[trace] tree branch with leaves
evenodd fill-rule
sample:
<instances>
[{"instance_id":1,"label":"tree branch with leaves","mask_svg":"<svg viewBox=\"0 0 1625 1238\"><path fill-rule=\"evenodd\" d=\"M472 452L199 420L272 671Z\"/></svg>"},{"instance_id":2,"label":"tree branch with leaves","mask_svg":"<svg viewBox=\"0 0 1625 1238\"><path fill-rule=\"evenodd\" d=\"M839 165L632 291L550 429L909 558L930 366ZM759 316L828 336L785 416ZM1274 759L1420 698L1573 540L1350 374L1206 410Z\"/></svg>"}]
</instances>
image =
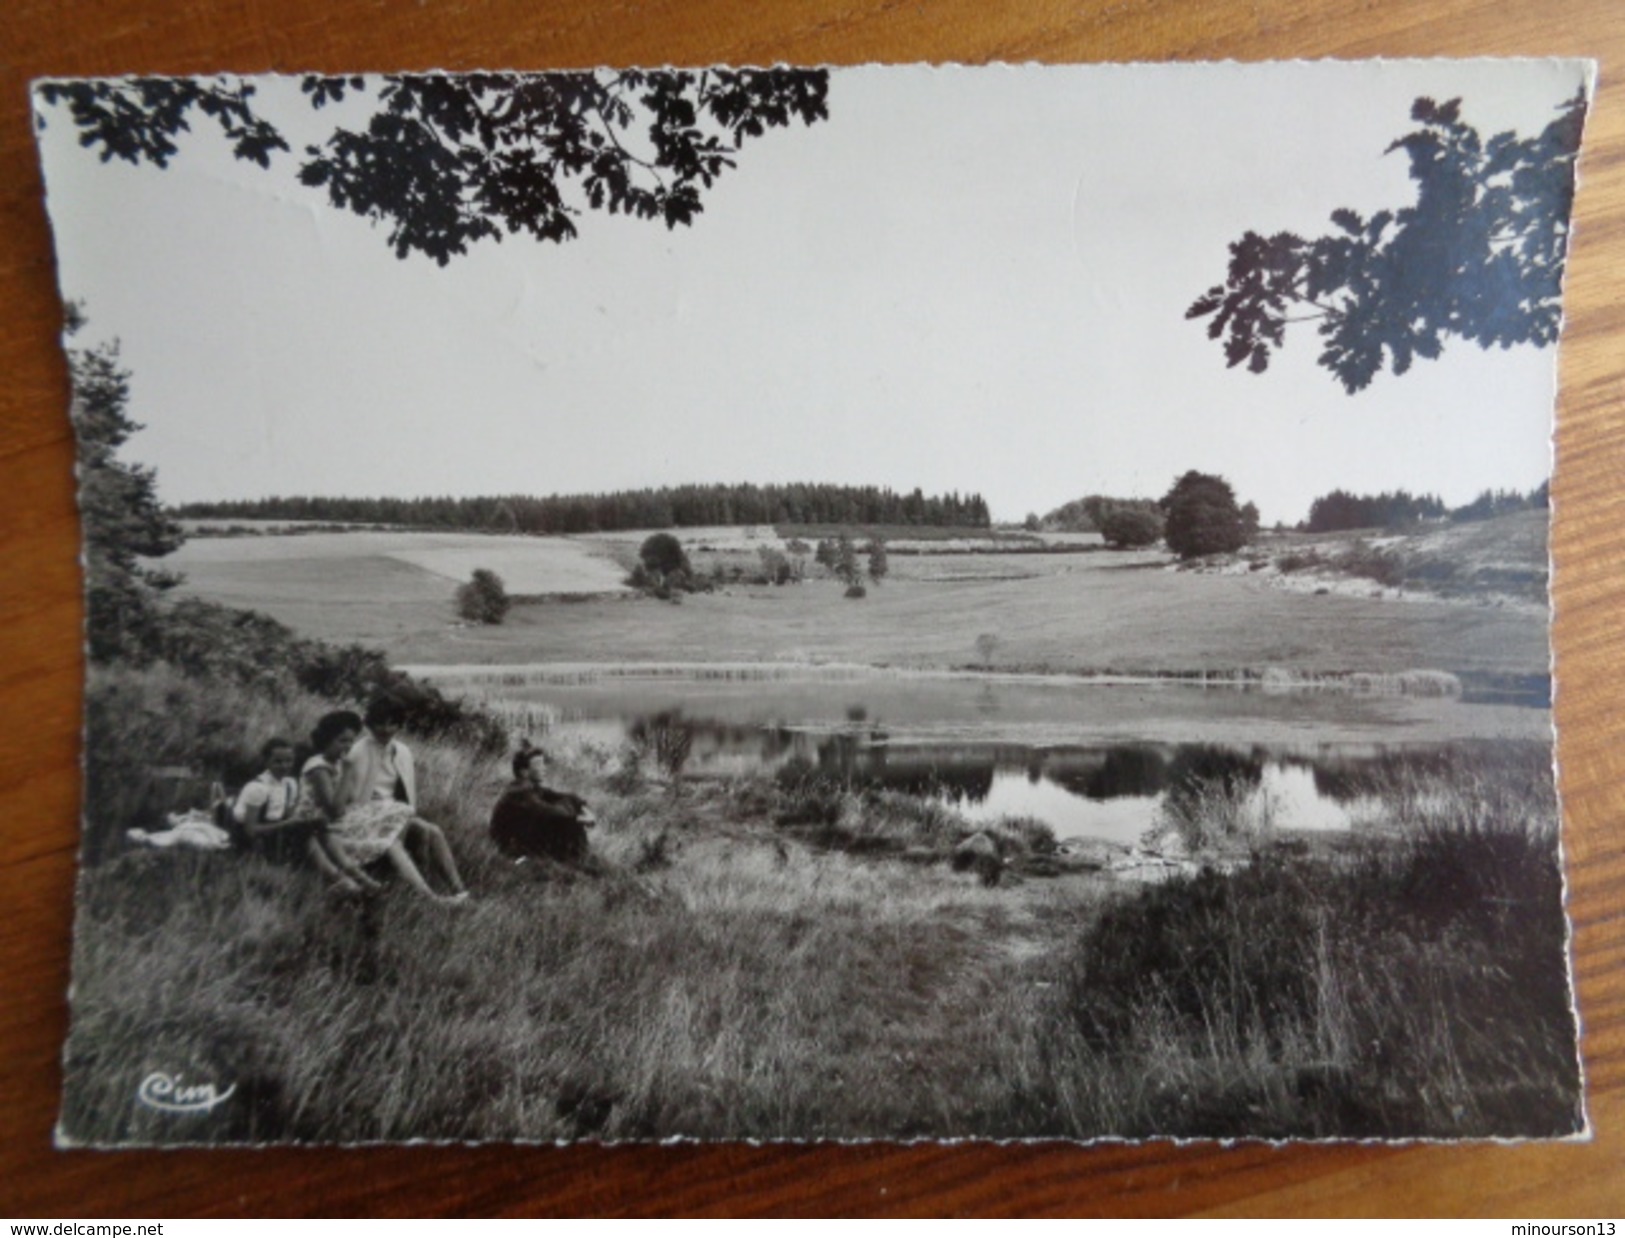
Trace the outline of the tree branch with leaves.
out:
<instances>
[{"instance_id":1,"label":"tree branch with leaves","mask_svg":"<svg viewBox=\"0 0 1625 1238\"><path fill-rule=\"evenodd\" d=\"M1583 90L1534 138L1504 132L1485 139L1462 118L1461 100L1416 99L1411 115L1419 127L1392 143L1385 153L1404 151L1417 192L1414 204L1365 217L1345 207L1331 214L1336 231L1311 240L1286 231L1267 237L1251 230L1231 245L1226 282L1211 288L1189 307L1186 318L1208 318L1208 337L1222 341L1227 364L1263 373L1293 325L1312 320L1324 344L1318 360L1351 394L1363 389L1385 368L1404 375L1417 358L1435 359L1452 336L1490 348L1555 342L1561 322L1561 284L1574 188L1574 170L1588 102Z\"/></svg>"},{"instance_id":2,"label":"tree branch with leaves","mask_svg":"<svg viewBox=\"0 0 1625 1238\"><path fill-rule=\"evenodd\" d=\"M590 210L690 226L702 210L702 195L730 167L748 140L799 121L808 125L827 118L828 73L823 70L776 68L347 77L305 76L300 90L313 111L358 98L371 107L364 125L337 126L321 144L307 146L297 174L302 184L325 189L331 203L382 226L398 258L421 252L443 266L477 242L520 234L559 243L577 235L577 219ZM290 146L280 129L257 113L256 87L242 78L108 80L44 82L37 88L39 124L48 124L55 108L64 107L82 145L110 160L167 167L197 115L215 123L237 157L266 168Z\"/></svg>"}]
</instances>

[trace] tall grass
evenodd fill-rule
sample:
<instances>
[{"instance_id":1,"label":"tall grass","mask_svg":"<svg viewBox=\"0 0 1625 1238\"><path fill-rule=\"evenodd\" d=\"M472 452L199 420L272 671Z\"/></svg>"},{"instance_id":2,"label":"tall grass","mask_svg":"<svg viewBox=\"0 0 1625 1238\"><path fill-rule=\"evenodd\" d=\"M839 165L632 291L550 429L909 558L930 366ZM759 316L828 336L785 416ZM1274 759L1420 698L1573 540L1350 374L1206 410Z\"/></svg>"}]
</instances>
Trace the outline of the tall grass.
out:
<instances>
[{"instance_id":1,"label":"tall grass","mask_svg":"<svg viewBox=\"0 0 1625 1238\"><path fill-rule=\"evenodd\" d=\"M1055 1112L1083 1116L1084 1130L1223 1136L1550 1136L1574 1133L1582 1121L1553 798L1538 747L1510 748L1475 762L1457 760L1431 777L1409 775L1389 789L1387 831L1332 859L1281 846L1264 850L1245 868L1225 876L1210 870L1142 892L1110 909L1063 960L1054 999L1036 1018L1054 1030L1040 1050Z\"/></svg>"},{"instance_id":2,"label":"tall grass","mask_svg":"<svg viewBox=\"0 0 1625 1238\"><path fill-rule=\"evenodd\" d=\"M1391 811L1360 848L1327 856L1264 846L1246 869L1113 893L1106 878L1037 879L987 889L946 862L971 826L941 804L820 780L691 780L680 797L624 773L618 754L590 746L554 749L556 780L593 800L598 873L505 860L486 839L485 817L507 775L499 757L443 741L417 741L423 812L443 826L477 900L459 909L433 905L394 883L375 899L336 900L310 872L235 855L122 852L116 843L142 804L118 775L161 760L226 767L251 755L267 733L302 733L324 703L295 697L277 704L151 670L93 676L91 773L86 826L108 844L81 877L62 1129L70 1141L108 1143L720 1137L767 1138L1149 1134L1356 1135L1558 1134L1574 1130L1578 1095L1551 802L1537 764L1496 753L1374 787ZM156 1070L237 1091L209 1113L163 1114L136 1103L137 1085ZM1008 822L999 830L1007 855L1041 857L1053 843L1038 822Z\"/></svg>"}]
</instances>

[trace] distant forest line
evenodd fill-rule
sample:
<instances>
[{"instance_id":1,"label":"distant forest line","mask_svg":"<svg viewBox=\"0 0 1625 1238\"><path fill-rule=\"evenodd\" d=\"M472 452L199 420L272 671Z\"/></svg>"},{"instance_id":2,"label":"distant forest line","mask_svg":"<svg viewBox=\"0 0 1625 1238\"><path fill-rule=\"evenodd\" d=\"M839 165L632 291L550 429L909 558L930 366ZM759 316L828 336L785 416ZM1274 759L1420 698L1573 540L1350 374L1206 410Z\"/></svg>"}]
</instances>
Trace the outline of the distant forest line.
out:
<instances>
[{"instance_id":1,"label":"distant forest line","mask_svg":"<svg viewBox=\"0 0 1625 1238\"><path fill-rule=\"evenodd\" d=\"M423 528L549 534L572 534L628 530L764 524L785 525L875 525L988 528L991 523L988 505L979 494L924 495L919 488L903 495L888 488L796 483L783 485L695 485L591 494L533 496L382 498L269 497L264 499L187 503L170 509L179 518L246 519L397 525Z\"/></svg>"},{"instance_id":2,"label":"distant forest line","mask_svg":"<svg viewBox=\"0 0 1625 1238\"><path fill-rule=\"evenodd\" d=\"M1366 529L1402 528L1429 520L1447 520L1458 523L1476 521L1521 511L1546 509L1549 505L1549 481L1526 492L1507 489L1486 489L1467 504L1451 508L1434 494L1414 495L1404 489L1361 496L1338 488L1313 500L1307 518L1295 526L1299 532L1320 533ZM1093 494L1058 507L1042 517L1028 515L1025 526L1035 531L1098 532L1107 514L1115 509L1158 511L1161 505L1154 499L1115 497Z\"/></svg>"},{"instance_id":3,"label":"distant forest line","mask_svg":"<svg viewBox=\"0 0 1625 1238\"><path fill-rule=\"evenodd\" d=\"M535 534L568 534L714 526L773 525L782 528L857 527L991 529L989 508L980 494L925 495L919 487L904 495L888 488L795 483L784 485L694 485L576 495L386 498L287 497L192 503L173 506L168 513L179 518L381 525L418 528ZM1468 521L1547 506L1549 487L1545 483L1531 491L1486 490L1466 505L1450 509L1435 495L1413 495L1403 490L1363 496L1337 489L1315 499L1297 530L1312 533L1401 526L1431 519ZM1160 510L1157 500L1090 495L1024 521L1029 530L1095 532L1111 509Z\"/></svg>"}]
</instances>

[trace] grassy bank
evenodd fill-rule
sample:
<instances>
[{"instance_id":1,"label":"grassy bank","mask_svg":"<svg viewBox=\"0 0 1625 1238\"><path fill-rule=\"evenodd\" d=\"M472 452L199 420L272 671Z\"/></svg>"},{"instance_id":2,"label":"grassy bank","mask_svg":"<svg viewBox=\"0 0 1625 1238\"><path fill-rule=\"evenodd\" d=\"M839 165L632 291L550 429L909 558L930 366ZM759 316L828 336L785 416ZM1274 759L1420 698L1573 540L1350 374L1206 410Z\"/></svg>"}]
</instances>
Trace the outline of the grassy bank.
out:
<instances>
[{"instance_id":1,"label":"grassy bank","mask_svg":"<svg viewBox=\"0 0 1625 1238\"><path fill-rule=\"evenodd\" d=\"M87 868L82 879L63 1129L77 1142L325 1140L1168 1134L1425 1135L1555 1134L1574 1130L1576 1088L1552 802L1540 744L1378 786L1384 814L1360 843L1328 850L1259 837L1251 865L1141 889L1047 863L1046 830L1032 822L1004 823L1005 879L992 886L949 861L970 826L942 807L844 785L803 769L779 778L674 784L655 747L640 757L583 744L561 752L557 781L592 798L606 875L504 862L484 837L485 814L506 776L498 758L426 740L418 748L425 814L443 824L477 900L465 908L436 907L396 884L366 902L332 898L312 873L230 855L122 853ZM92 727L91 748L122 770L212 736L214 760L241 759L271 731L299 733L322 706L306 697L263 706L218 683L129 670L92 673L91 698L114 691L147 725ZM135 1103L137 1084L158 1071L237 1090L209 1113L165 1114ZM116 837L124 818L89 825Z\"/></svg>"}]
</instances>

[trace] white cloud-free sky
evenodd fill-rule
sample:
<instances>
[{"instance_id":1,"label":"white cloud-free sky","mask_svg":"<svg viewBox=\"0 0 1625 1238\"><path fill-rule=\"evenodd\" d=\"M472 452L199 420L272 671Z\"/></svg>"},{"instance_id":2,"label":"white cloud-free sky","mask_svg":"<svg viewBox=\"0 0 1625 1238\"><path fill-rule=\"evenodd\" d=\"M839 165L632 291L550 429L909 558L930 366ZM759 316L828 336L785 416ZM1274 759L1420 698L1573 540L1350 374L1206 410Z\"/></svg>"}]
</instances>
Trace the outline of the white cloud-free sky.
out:
<instances>
[{"instance_id":1,"label":"white cloud-free sky","mask_svg":"<svg viewBox=\"0 0 1625 1238\"><path fill-rule=\"evenodd\" d=\"M983 493L1001 520L1091 493L1156 496L1189 467L1222 474L1270 520L1296 521L1328 489L1433 491L1458 504L1488 486L1527 489L1548 476L1554 350L1488 351L1452 340L1444 356L1350 396L1315 361L1319 339L1305 326L1262 376L1226 369L1220 349L1184 309L1224 273L1228 244L1248 229L1320 234L1338 206L1366 212L1412 200L1403 154L1382 152L1407 129L1414 97L1461 98L1479 131L1539 131L1586 78L1579 61L1430 62L832 70L827 121L751 140L687 229L591 213L562 247L512 237L439 267L424 257L398 261L379 231L299 185L286 155L268 172L238 161L201 123L167 171L98 162L62 115L47 111L41 142L63 294L86 303L92 339L117 337L133 379L132 414L145 425L125 454L155 467L166 502L275 495L546 494L708 481L824 481ZM300 147L323 132L291 79L263 80L258 101Z\"/></svg>"}]
</instances>

